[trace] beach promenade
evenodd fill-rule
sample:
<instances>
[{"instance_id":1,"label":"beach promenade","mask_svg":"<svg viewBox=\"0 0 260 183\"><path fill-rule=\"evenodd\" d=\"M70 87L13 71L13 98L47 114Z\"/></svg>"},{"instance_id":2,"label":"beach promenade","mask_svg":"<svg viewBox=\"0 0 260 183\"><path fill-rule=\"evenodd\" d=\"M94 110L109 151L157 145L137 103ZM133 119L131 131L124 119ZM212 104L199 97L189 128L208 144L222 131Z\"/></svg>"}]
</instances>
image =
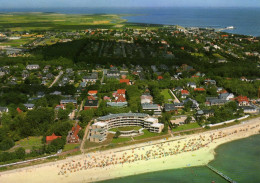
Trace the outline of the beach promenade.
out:
<instances>
[{"instance_id":1,"label":"beach promenade","mask_svg":"<svg viewBox=\"0 0 260 183\"><path fill-rule=\"evenodd\" d=\"M221 144L235 140L248 137L255 134L259 134L260 128L260 118L255 118L234 126L229 127L186 136L172 137L167 140L161 140L128 146L100 152L96 152L70 157L64 160L13 170L0 173L0 177L1 183L22 182L92 182L116 178L126 176L155 171L205 165L209 162L214 159L214 149Z\"/></svg>"}]
</instances>

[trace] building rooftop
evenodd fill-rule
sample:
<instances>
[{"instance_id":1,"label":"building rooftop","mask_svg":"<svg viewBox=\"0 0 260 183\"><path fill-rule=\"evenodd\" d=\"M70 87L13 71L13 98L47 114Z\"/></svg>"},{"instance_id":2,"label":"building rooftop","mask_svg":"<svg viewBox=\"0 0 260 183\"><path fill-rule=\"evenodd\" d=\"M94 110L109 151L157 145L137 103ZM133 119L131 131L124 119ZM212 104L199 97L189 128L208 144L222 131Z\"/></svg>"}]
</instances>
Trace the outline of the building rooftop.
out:
<instances>
[{"instance_id":1,"label":"building rooftop","mask_svg":"<svg viewBox=\"0 0 260 183\"><path fill-rule=\"evenodd\" d=\"M97 120L98 120L102 121L111 119L115 118L126 117L137 117L144 118L149 116L148 114L142 113L120 113L118 114L112 114L105 116L97 118Z\"/></svg>"}]
</instances>

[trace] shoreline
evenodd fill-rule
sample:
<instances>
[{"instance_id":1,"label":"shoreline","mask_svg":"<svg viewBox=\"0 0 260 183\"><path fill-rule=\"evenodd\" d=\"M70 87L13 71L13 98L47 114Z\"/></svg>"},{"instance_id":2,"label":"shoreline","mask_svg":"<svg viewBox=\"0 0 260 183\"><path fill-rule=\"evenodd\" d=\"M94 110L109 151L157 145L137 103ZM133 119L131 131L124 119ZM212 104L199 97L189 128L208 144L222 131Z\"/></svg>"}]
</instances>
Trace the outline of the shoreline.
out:
<instances>
[{"instance_id":1,"label":"shoreline","mask_svg":"<svg viewBox=\"0 0 260 183\"><path fill-rule=\"evenodd\" d=\"M36 182L81 182L92 182L112 179L151 172L173 169L179 169L189 167L201 166L205 165L214 159L216 154L215 149L220 145L236 140L259 134L260 126L260 117L248 120L247 121L237 125L224 128L186 136L173 137L168 140L158 140L153 142L123 147L105 151L79 155L73 157L69 157L64 160L18 169L8 171L0 173L1 182L27 182L33 180ZM44 180L40 179L45 176Z\"/></svg>"}]
</instances>

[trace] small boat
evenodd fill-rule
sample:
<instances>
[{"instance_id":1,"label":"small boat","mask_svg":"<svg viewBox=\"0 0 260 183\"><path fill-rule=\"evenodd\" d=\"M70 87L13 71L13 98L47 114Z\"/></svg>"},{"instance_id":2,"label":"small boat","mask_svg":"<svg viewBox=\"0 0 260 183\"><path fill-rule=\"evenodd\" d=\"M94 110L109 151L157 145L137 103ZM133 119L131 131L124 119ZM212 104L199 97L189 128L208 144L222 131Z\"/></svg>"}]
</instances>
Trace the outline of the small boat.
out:
<instances>
[{"instance_id":1,"label":"small boat","mask_svg":"<svg viewBox=\"0 0 260 183\"><path fill-rule=\"evenodd\" d=\"M234 29L236 27L232 26L228 26L228 27L225 28L227 29Z\"/></svg>"}]
</instances>

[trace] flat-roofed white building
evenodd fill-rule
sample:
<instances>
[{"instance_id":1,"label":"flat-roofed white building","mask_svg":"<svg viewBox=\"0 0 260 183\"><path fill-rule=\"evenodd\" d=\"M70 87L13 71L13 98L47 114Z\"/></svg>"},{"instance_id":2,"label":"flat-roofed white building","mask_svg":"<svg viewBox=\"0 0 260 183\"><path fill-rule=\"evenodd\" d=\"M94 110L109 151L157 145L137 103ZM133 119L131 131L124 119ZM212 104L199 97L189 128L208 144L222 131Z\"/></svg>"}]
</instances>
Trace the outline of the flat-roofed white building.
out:
<instances>
[{"instance_id":1,"label":"flat-roofed white building","mask_svg":"<svg viewBox=\"0 0 260 183\"><path fill-rule=\"evenodd\" d=\"M149 114L139 113L121 113L119 114L112 114L98 118L95 121L90 130L89 137L90 141L95 142L101 142L106 139L107 134L109 129L128 126L139 126L143 127L143 128L155 133L161 133L161 132L164 127L164 125L159 123L157 118L153 118L148 115Z\"/></svg>"}]
</instances>

